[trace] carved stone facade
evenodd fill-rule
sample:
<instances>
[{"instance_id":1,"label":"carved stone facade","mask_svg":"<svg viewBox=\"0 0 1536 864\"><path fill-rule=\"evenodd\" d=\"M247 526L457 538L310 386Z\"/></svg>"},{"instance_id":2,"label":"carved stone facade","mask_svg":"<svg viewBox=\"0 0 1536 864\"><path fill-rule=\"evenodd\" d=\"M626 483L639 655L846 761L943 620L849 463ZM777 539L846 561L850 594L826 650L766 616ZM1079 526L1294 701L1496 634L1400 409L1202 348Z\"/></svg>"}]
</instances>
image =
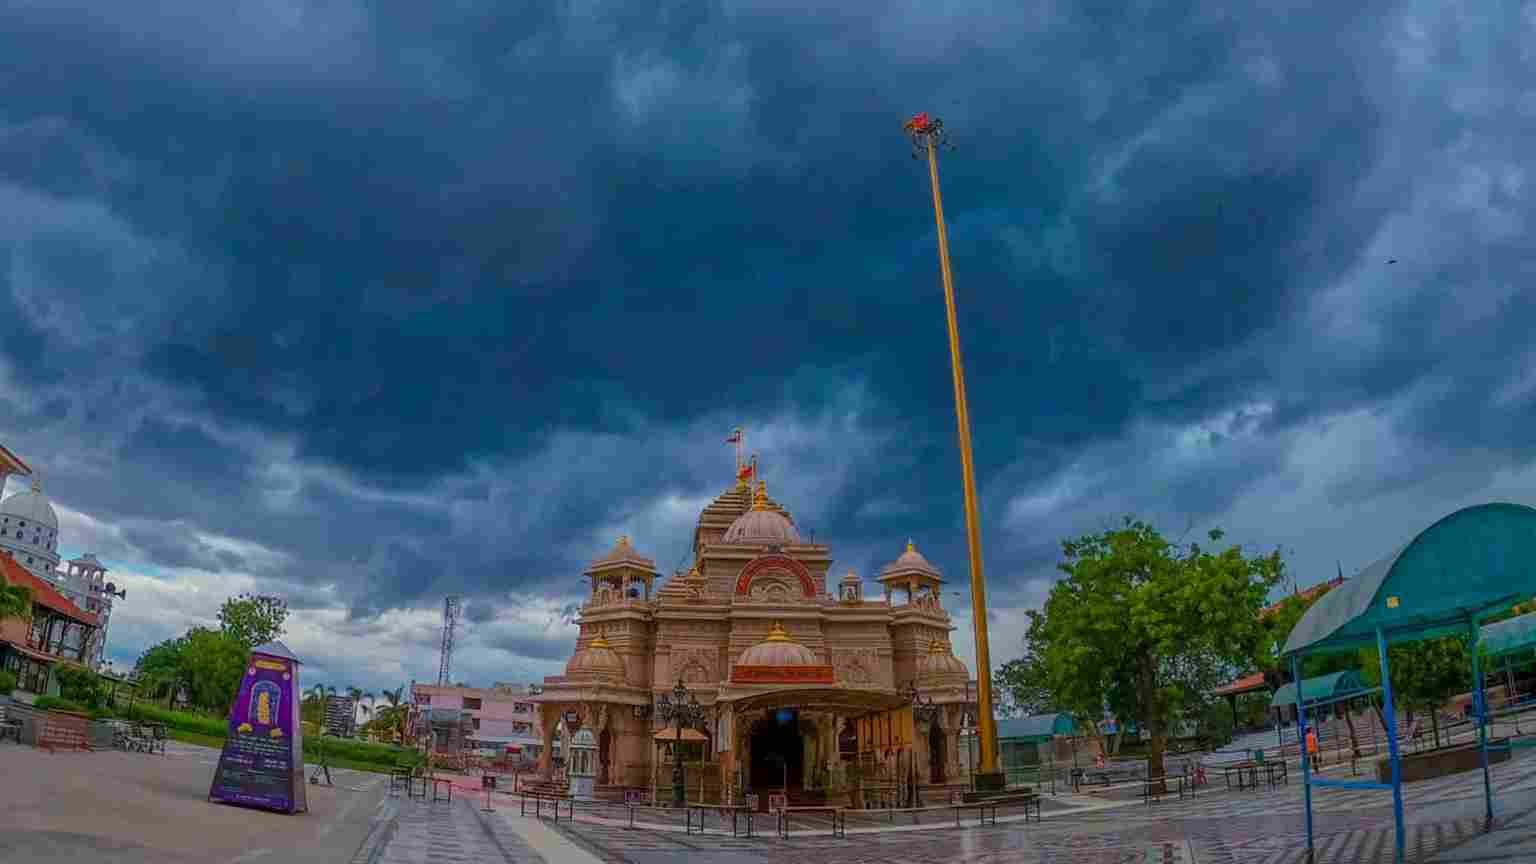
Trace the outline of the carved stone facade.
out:
<instances>
[{"instance_id":1,"label":"carved stone facade","mask_svg":"<svg viewBox=\"0 0 1536 864\"><path fill-rule=\"evenodd\" d=\"M707 716L689 759L703 757L720 789L759 787L772 780L792 790L820 783L841 760L839 737L855 718L902 710L911 685L945 709L938 734L926 729L914 733L912 763L927 765L930 747L943 747L942 762L954 761L965 687L954 688L956 659L925 661L931 652L947 652L950 618L940 603L942 575L908 543L906 552L881 572L886 596L867 601L856 574L841 577L835 595L828 590L830 547L801 540L790 513L767 497L766 488L741 481L706 507L695 530L695 562L653 591L656 567L625 538L587 570L593 593L581 611L579 644L565 675L546 679L541 697L548 735L590 727L599 739L598 795L621 798L622 788L665 783L674 736L655 709L657 699L680 683L704 706ZM925 676L928 668L943 668L947 677Z\"/></svg>"}]
</instances>

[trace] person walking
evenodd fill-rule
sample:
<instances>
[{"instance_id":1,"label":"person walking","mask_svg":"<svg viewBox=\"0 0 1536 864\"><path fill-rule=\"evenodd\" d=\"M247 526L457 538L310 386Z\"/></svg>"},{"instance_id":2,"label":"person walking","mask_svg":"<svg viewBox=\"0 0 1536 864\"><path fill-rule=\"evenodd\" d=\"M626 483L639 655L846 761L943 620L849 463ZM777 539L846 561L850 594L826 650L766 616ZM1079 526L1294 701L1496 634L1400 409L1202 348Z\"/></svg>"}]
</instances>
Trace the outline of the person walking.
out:
<instances>
[{"instance_id":1,"label":"person walking","mask_svg":"<svg viewBox=\"0 0 1536 864\"><path fill-rule=\"evenodd\" d=\"M1309 761L1315 766L1321 768L1320 753L1316 728L1309 728L1306 737L1306 748Z\"/></svg>"}]
</instances>

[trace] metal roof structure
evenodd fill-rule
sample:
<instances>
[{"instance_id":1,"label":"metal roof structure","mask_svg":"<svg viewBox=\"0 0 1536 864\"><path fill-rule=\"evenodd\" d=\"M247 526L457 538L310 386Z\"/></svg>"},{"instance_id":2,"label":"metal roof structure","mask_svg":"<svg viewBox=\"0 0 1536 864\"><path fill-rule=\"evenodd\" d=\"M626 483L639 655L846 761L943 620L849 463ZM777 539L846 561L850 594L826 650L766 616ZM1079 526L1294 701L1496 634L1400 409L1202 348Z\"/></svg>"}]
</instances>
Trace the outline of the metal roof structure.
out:
<instances>
[{"instance_id":1,"label":"metal roof structure","mask_svg":"<svg viewBox=\"0 0 1536 864\"><path fill-rule=\"evenodd\" d=\"M1362 695L1371 691L1358 671L1351 670L1301 680L1302 703L1307 706L1317 703L1337 701L1358 694ZM1297 688L1294 681L1284 685L1275 692L1270 704L1271 709L1294 706L1297 701Z\"/></svg>"},{"instance_id":2,"label":"metal roof structure","mask_svg":"<svg viewBox=\"0 0 1536 864\"><path fill-rule=\"evenodd\" d=\"M1485 654L1491 657L1498 657L1523 650L1536 649L1536 611L1481 627L1480 641Z\"/></svg>"},{"instance_id":3,"label":"metal roof structure","mask_svg":"<svg viewBox=\"0 0 1536 864\"><path fill-rule=\"evenodd\" d=\"M1070 714L1062 713L1053 713L997 721L997 737L999 741L1008 740L1028 740L1041 741L1075 734L1075 726Z\"/></svg>"},{"instance_id":4,"label":"metal roof structure","mask_svg":"<svg viewBox=\"0 0 1536 864\"><path fill-rule=\"evenodd\" d=\"M1332 652L1374 645L1380 665L1382 711L1387 718L1395 715L1389 648L1392 641L1413 641L1448 636L1464 636L1470 642L1473 709L1483 770L1486 824L1493 825L1493 798L1488 751L1536 744L1536 739L1509 740L1490 746L1488 739L1488 715L1481 664L1482 617L1499 614L1536 594L1536 509L1511 503L1489 503L1461 509L1435 522L1394 553L1374 563L1356 577L1317 600L1289 634L1282 653L1290 659L1293 678L1297 678L1305 652ZM1312 810L1313 788L1391 791L1395 831L1395 862L1405 862L1406 840L1402 793L1401 755L1394 723L1387 728L1391 783L1315 777L1307 753L1301 754L1308 861L1315 856ZM1305 738L1308 711L1298 712L1298 735ZM1522 624L1506 629L1516 642L1527 625Z\"/></svg>"},{"instance_id":5,"label":"metal roof structure","mask_svg":"<svg viewBox=\"0 0 1536 864\"><path fill-rule=\"evenodd\" d=\"M1467 621L1476 616L1494 614L1536 594L1536 508L1508 503L1492 503L1468 507L1440 519L1396 552L1372 564L1353 579L1324 595L1303 615L1287 639L1282 653L1319 652L1374 645L1378 628L1389 638L1414 640L1467 633Z\"/></svg>"}]
</instances>

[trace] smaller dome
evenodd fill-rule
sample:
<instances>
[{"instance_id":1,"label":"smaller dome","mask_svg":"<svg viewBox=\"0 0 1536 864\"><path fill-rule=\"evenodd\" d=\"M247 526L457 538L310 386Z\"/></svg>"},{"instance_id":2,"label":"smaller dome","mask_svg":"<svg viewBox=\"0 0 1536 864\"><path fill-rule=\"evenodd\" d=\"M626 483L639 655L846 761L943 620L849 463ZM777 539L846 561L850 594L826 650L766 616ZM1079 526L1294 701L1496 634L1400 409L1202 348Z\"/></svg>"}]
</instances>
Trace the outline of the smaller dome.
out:
<instances>
[{"instance_id":1,"label":"smaller dome","mask_svg":"<svg viewBox=\"0 0 1536 864\"><path fill-rule=\"evenodd\" d=\"M737 665L744 666L817 666L822 665L812 650L792 640L788 633L779 622L774 622L764 640L744 651L738 660Z\"/></svg>"},{"instance_id":2,"label":"smaller dome","mask_svg":"<svg viewBox=\"0 0 1536 864\"><path fill-rule=\"evenodd\" d=\"M942 575L939 570L926 559L917 549L913 541L909 539L904 552L894 561L882 568L881 574L882 578L902 574L922 574L942 581Z\"/></svg>"},{"instance_id":3,"label":"smaller dome","mask_svg":"<svg viewBox=\"0 0 1536 864\"><path fill-rule=\"evenodd\" d=\"M722 538L723 543L749 543L758 542L778 544L799 544L801 540L792 522L783 514L771 508L767 498L765 481L759 481L752 508L735 520L725 532Z\"/></svg>"},{"instance_id":4,"label":"smaller dome","mask_svg":"<svg viewBox=\"0 0 1536 864\"><path fill-rule=\"evenodd\" d=\"M46 495L42 492L40 480L34 475L31 489L11 496L0 503L0 515L15 517L43 525L48 529L56 532L59 525L58 516Z\"/></svg>"},{"instance_id":5,"label":"smaller dome","mask_svg":"<svg viewBox=\"0 0 1536 864\"><path fill-rule=\"evenodd\" d=\"M608 553L592 562L586 572L590 573L595 571L628 566L655 573L655 564L653 560L644 556L635 549L628 535L622 535Z\"/></svg>"},{"instance_id":6,"label":"smaller dome","mask_svg":"<svg viewBox=\"0 0 1536 864\"><path fill-rule=\"evenodd\" d=\"M622 658L614 651L600 632L589 644L587 648L577 651L567 665L567 676L607 679L623 678L626 670Z\"/></svg>"},{"instance_id":7,"label":"smaller dome","mask_svg":"<svg viewBox=\"0 0 1536 864\"><path fill-rule=\"evenodd\" d=\"M948 645L941 640L934 640L930 645L929 653L919 659L917 666L919 678L923 680L943 679L953 676L960 676L967 681L969 677L969 671L963 662L953 655Z\"/></svg>"}]
</instances>

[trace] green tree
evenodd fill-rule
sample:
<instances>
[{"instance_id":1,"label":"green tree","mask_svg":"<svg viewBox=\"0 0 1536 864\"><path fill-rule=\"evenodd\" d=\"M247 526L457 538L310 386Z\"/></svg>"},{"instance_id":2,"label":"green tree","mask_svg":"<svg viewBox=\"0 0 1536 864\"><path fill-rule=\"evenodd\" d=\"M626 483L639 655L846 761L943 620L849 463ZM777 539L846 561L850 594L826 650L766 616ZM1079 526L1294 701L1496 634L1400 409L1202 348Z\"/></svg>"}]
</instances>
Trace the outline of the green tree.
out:
<instances>
[{"instance_id":1,"label":"green tree","mask_svg":"<svg viewBox=\"0 0 1536 864\"><path fill-rule=\"evenodd\" d=\"M147 649L137 660L134 672L139 688L151 699L163 697L169 699L173 697L177 688L185 683L182 667L187 639L183 636L165 640Z\"/></svg>"},{"instance_id":2,"label":"green tree","mask_svg":"<svg viewBox=\"0 0 1536 864\"><path fill-rule=\"evenodd\" d=\"M1213 554L1195 543L1183 548L1163 538L1151 525L1127 517L1122 527L1064 542L1061 570L1066 576L1055 585L1042 610L1030 613L1029 639L1043 663L1045 686L1061 709L1092 717L1106 707L1120 719L1137 718L1150 735L1149 770L1154 777L1163 774L1169 724L1197 708L1217 679L1252 662L1265 635L1257 614L1284 569L1279 553L1250 557L1234 546ZM1212 530L1209 541L1219 544L1223 533Z\"/></svg>"},{"instance_id":3,"label":"green tree","mask_svg":"<svg viewBox=\"0 0 1536 864\"><path fill-rule=\"evenodd\" d=\"M1465 641L1458 637L1452 636L1390 646L1389 651L1394 699L1407 710L1426 713L1430 716L1436 748L1440 746L1439 719L1440 709L1454 696L1472 689L1471 660ZM1372 686L1380 686L1379 655L1373 647L1361 651L1362 675Z\"/></svg>"},{"instance_id":4,"label":"green tree","mask_svg":"<svg viewBox=\"0 0 1536 864\"><path fill-rule=\"evenodd\" d=\"M30 619L31 611L32 597L30 588L22 585L12 585L6 582L0 576L0 621L10 618Z\"/></svg>"},{"instance_id":5,"label":"green tree","mask_svg":"<svg viewBox=\"0 0 1536 864\"><path fill-rule=\"evenodd\" d=\"M275 596L243 594L224 601L217 616L223 633L251 648L280 638L285 632L285 623L289 612L285 601Z\"/></svg>"},{"instance_id":6,"label":"green tree","mask_svg":"<svg viewBox=\"0 0 1536 864\"><path fill-rule=\"evenodd\" d=\"M1003 717L1030 716L1050 712L1054 706L1044 677L1044 671L1038 657L1029 649L1023 658L1006 661L994 674L993 689L999 696L999 712Z\"/></svg>"},{"instance_id":7,"label":"green tree","mask_svg":"<svg viewBox=\"0 0 1536 864\"><path fill-rule=\"evenodd\" d=\"M249 648L244 642L221 631L194 627L187 635L182 658L181 670L192 703L199 708L227 712L236 695L250 655Z\"/></svg>"}]
</instances>

